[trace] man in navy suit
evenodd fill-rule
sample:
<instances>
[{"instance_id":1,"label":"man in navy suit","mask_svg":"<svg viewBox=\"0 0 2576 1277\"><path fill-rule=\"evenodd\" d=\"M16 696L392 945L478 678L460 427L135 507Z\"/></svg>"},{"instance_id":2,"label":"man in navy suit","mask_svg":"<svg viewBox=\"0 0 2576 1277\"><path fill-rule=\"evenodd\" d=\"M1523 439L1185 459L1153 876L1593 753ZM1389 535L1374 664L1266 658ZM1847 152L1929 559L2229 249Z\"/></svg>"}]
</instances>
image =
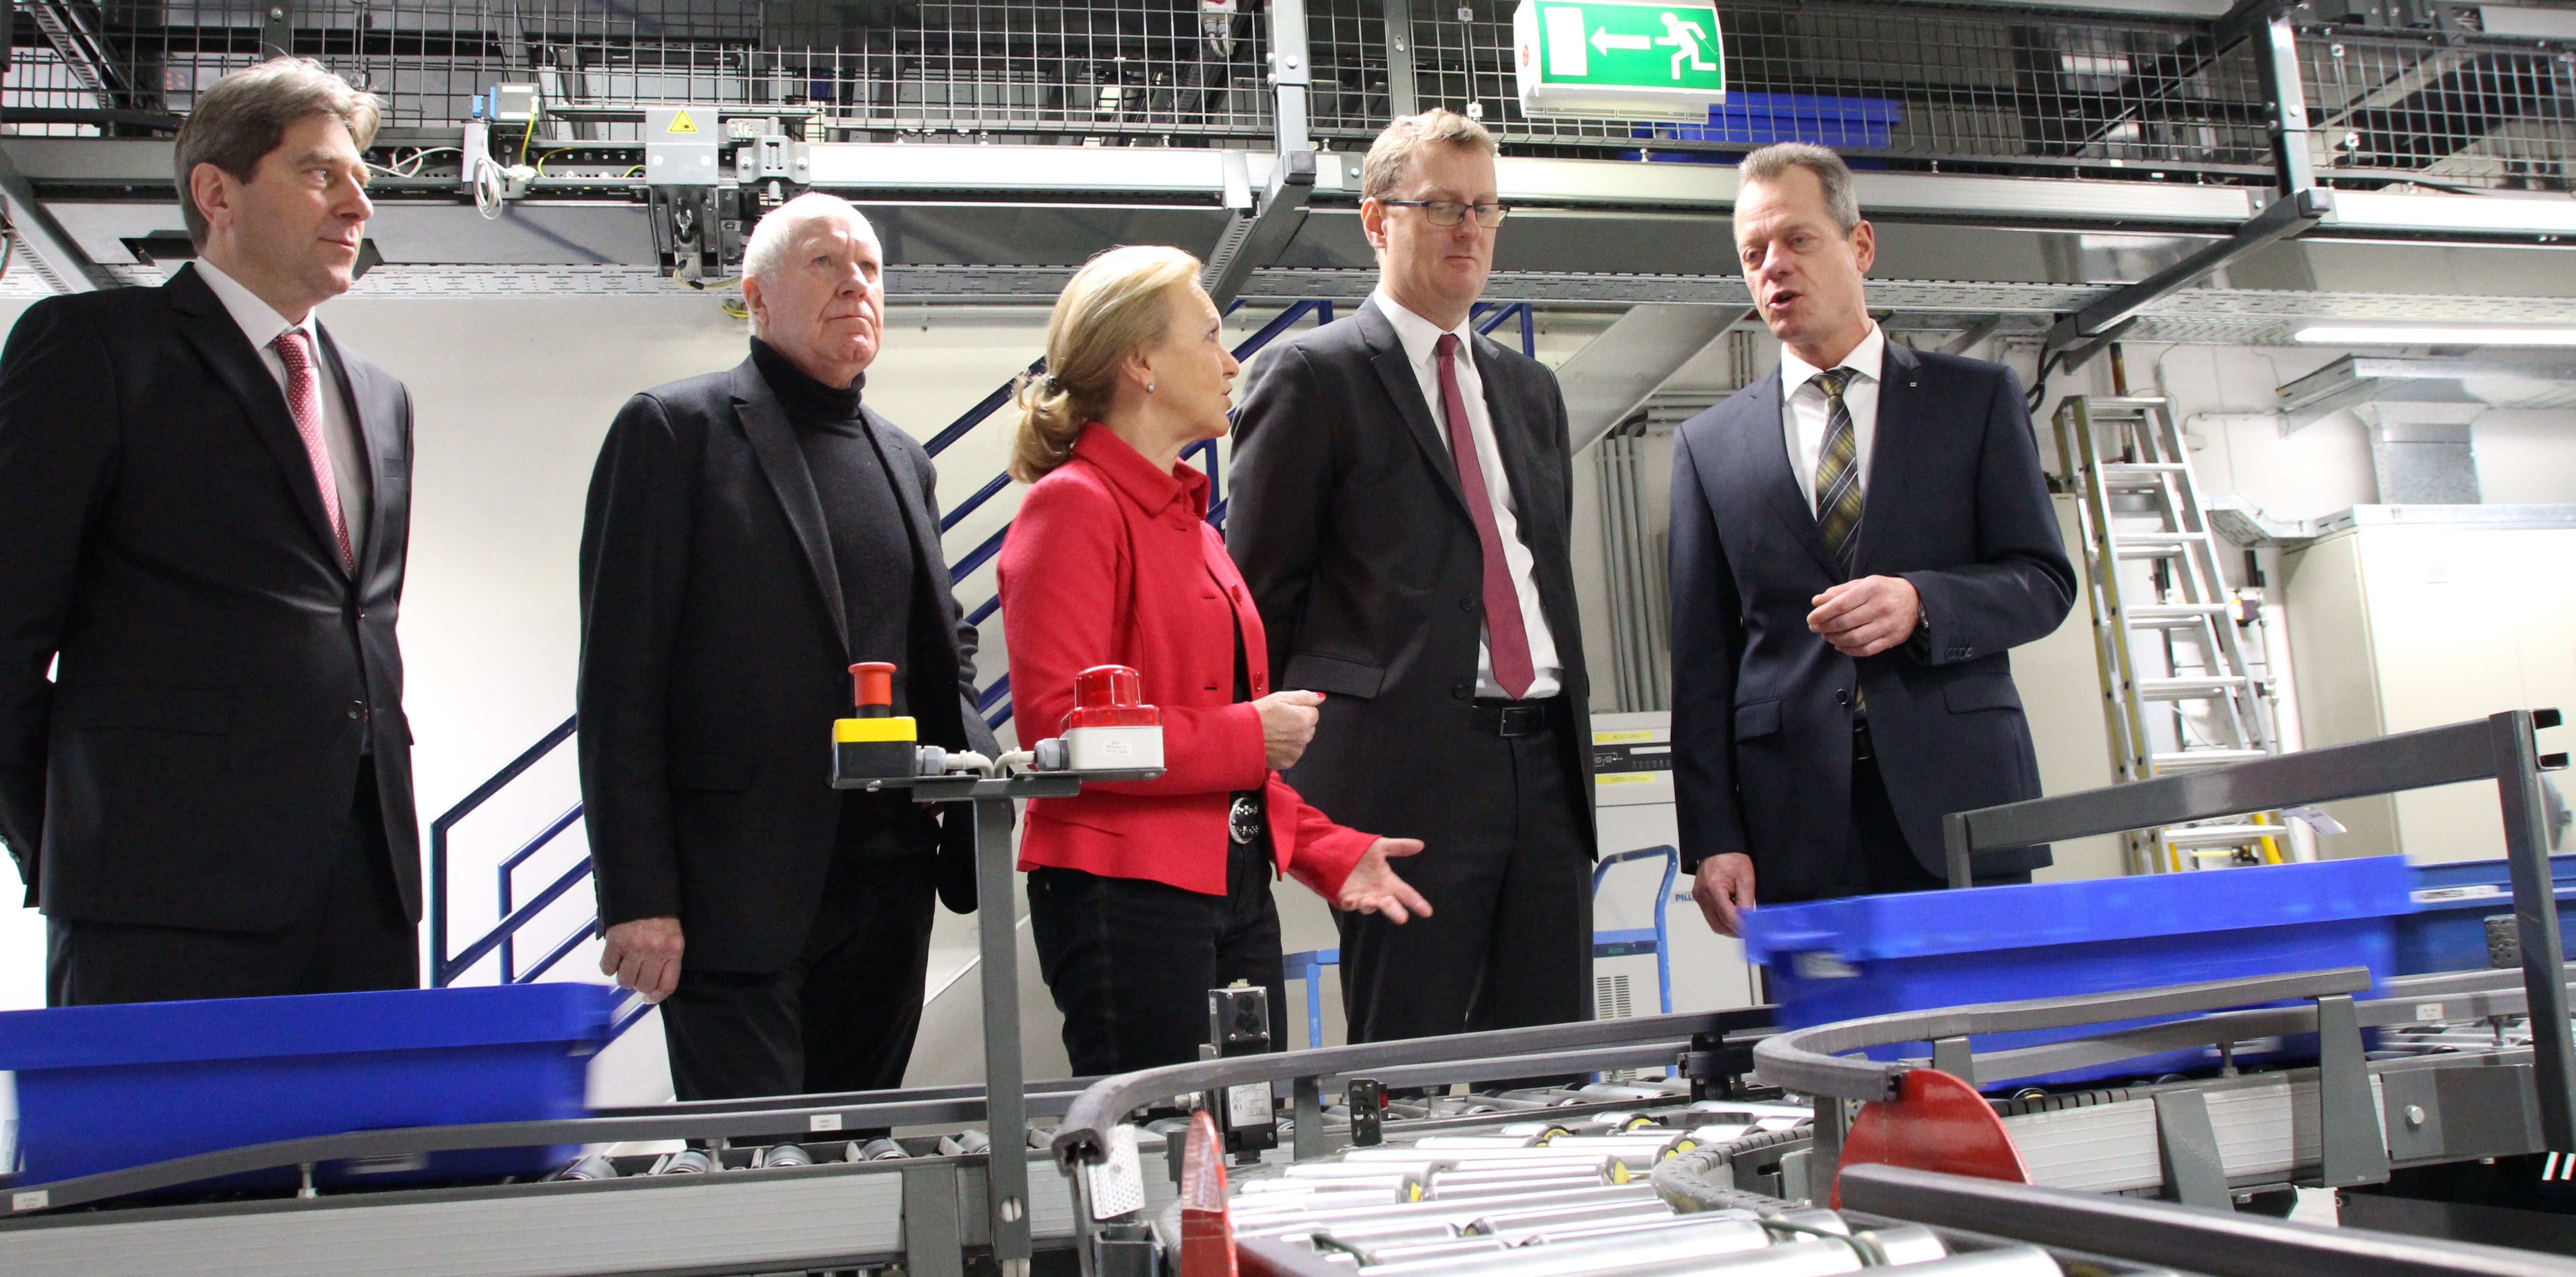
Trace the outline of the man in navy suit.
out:
<instances>
[{"instance_id":1,"label":"man in navy suit","mask_svg":"<svg viewBox=\"0 0 2576 1277\"><path fill-rule=\"evenodd\" d=\"M2037 763L2006 651L2054 631L2070 609L2077 587L2050 503L2019 379L2002 365L1911 350L1888 341L1868 315L1863 278L1874 258L1874 231L1859 215L1848 168L1824 147L1781 143L1746 157L1734 221L1740 259L1759 311L1783 345L1780 370L1685 423L1677 432L1671 534L1675 749L1681 846L1697 900L1714 928L1734 936L1746 906L1944 886L1943 815L2038 796ZM1981 860L1992 881L2022 880L2051 859L2043 846Z\"/></svg>"}]
</instances>

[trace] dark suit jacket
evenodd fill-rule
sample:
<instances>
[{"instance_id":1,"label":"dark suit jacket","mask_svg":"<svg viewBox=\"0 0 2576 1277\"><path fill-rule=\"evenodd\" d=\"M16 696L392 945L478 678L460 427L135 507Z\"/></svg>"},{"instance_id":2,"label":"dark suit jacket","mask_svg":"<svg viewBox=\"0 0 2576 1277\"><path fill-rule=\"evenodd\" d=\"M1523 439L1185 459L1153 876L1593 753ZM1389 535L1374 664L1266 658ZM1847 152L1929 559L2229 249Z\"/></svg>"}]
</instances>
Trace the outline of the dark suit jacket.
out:
<instances>
[{"instance_id":1,"label":"dark suit jacket","mask_svg":"<svg viewBox=\"0 0 2576 1277\"><path fill-rule=\"evenodd\" d=\"M1912 351L1888 342L1854 576L1899 575L1916 586L1930 630L1891 650L1855 662L1806 628L1813 597L1844 579L1795 480L1784 437L1780 379L1777 372L1684 423L1676 433L1670 551L1673 641L1673 726L1681 848L1687 865L1723 852L1752 855L1762 901L1811 899L1823 886L1816 849L1843 846L1849 825L1853 688L1864 689L1873 746L1890 800L1915 856L1933 874L1946 876L1940 820L1946 814L2040 795L2035 756L2006 650L2050 634L2068 613L2077 586L2058 531L2017 376L1998 364ZM2048 865L2044 846L1980 861L1993 872Z\"/></svg>"},{"instance_id":2,"label":"dark suit jacket","mask_svg":"<svg viewBox=\"0 0 2576 1277\"><path fill-rule=\"evenodd\" d=\"M1313 746L1285 776L1304 797L1337 821L1388 837L1424 837L1436 852L1446 810L1477 799L1495 778L1466 773L1439 743L1440 733L1467 731L1465 708L1473 698L1482 615L1482 552L1446 440L1389 320L1371 303L1347 318L1275 343L1249 375L1234 432L1226 542L1255 597L1269 635L1273 687L1327 692ZM1564 407L1553 373L1534 360L1480 335L1472 346L1535 580L1562 666L1562 697L1572 714L1566 761L1585 808L1584 837L1591 842L1588 688L1570 562L1570 464Z\"/></svg>"},{"instance_id":3,"label":"dark suit jacket","mask_svg":"<svg viewBox=\"0 0 2576 1277\"><path fill-rule=\"evenodd\" d=\"M802 947L830 867L843 794L829 787L832 722L853 712L841 588L819 500L784 406L749 359L734 369L657 387L631 398L610 427L590 488L580 562L583 644L578 698L582 786L602 925L664 915L682 918L687 962L719 971L780 970ZM870 410L865 424L901 500L918 567L906 675L916 666L960 694L913 704L923 743L994 753L993 735L973 708L976 631L959 616L939 542L935 470L923 446ZM971 839L971 821L962 805L943 826L950 841Z\"/></svg>"},{"instance_id":4,"label":"dark suit jacket","mask_svg":"<svg viewBox=\"0 0 2576 1277\"><path fill-rule=\"evenodd\" d=\"M402 383L321 332L325 359L362 435L373 502L355 581L343 566L306 450L276 382L223 304L190 266L164 285L45 299L24 312L0 357L0 830L41 908L54 918L218 930L270 930L288 925L323 892L351 809L363 749L371 745L391 856L405 906L419 916L418 852L396 624L408 536L411 406Z\"/></svg>"}]
</instances>

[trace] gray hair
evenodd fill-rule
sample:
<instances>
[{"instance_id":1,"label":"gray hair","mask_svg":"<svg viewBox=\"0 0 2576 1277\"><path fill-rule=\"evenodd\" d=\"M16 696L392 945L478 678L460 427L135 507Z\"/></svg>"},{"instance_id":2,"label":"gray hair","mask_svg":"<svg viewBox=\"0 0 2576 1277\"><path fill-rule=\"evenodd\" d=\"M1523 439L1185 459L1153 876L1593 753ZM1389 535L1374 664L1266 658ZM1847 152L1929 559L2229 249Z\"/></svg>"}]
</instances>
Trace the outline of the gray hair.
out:
<instances>
[{"instance_id":1,"label":"gray hair","mask_svg":"<svg viewBox=\"0 0 2576 1277\"><path fill-rule=\"evenodd\" d=\"M210 163L239 180L252 181L261 160L278 147L287 127L313 116L331 116L346 126L359 149L369 147L380 123L381 103L374 95L359 91L312 59L280 57L227 74L202 93L176 136L174 162L180 203L190 240L202 251L211 230L210 222L196 203L190 178L197 165Z\"/></svg>"},{"instance_id":2,"label":"gray hair","mask_svg":"<svg viewBox=\"0 0 2576 1277\"><path fill-rule=\"evenodd\" d=\"M1739 169L1742 183L1774 183L1793 169L1802 168L1816 175L1821 182L1827 205L1838 227L1847 236L1858 226L1861 216L1850 169L1833 150L1809 143L1785 142L1762 147L1745 156Z\"/></svg>"},{"instance_id":3,"label":"gray hair","mask_svg":"<svg viewBox=\"0 0 2576 1277\"><path fill-rule=\"evenodd\" d=\"M1395 118L1376 138L1363 161L1361 191L1363 199L1389 199L1408 170L1413 155L1426 145L1445 145L1490 156L1497 154L1497 143L1490 131L1471 117L1437 107L1418 114Z\"/></svg>"},{"instance_id":4,"label":"gray hair","mask_svg":"<svg viewBox=\"0 0 2576 1277\"><path fill-rule=\"evenodd\" d=\"M740 270L743 279L766 278L782 269L795 232L817 217L832 216L847 219L870 243L882 244L867 217L845 199L823 192L811 192L792 198L757 221L746 245ZM758 336L760 324L754 311L753 332Z\"/></svg>"}]
</instances>

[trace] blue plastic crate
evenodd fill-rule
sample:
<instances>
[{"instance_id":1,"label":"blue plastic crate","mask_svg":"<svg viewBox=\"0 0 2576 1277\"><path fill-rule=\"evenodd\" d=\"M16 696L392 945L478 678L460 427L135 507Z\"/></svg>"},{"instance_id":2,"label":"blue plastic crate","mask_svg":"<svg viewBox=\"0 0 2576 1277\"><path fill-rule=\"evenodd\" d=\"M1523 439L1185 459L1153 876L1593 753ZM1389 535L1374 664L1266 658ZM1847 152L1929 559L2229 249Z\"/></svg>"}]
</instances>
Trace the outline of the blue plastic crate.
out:
<instances>
[{"instance_id":1,"label":"blue plastic crate","mask_svg":"<svg viewBox=\"0 0 2576 1277\"><path fill-rule=\"evenodd\" d=\"M1631 135L1641 139L1723 143L1754 147L1789 141L1805 142L1841 149L1881 149L1889 147L1893 128L1903 120L1904 104L1896 100L1809 95L1731 92L1726 102L1709 106L1707 124L1654 123L1634 125ZM1646 158L1672 162L1733 163L1736 156L1704 153L1656 151Z\"/></svg>"},{"instance_id":2,"label":"blue plastic crate","mask_svg":"<svg viewBox=\"0 0 2576 1277\"><path fill-rule=\"evenodd\" d=\"M586 1115L587 1060L606 1040L619 991L599 984L543 984L61 1008L0 1013L0 1067L17 1074L19 1182L42 1183L258 1143L366 1129L571 1118ZM448 1152L403 1162L325 1166L329 1179L367 1181L533 1173L561 1159L562 1150L542 1148Z\"/></svg>"},{"instance_id":3,"label":"blue plastic crate","mask_svg":"<svg viewBox=\"0 0 2576 1277\"><path fill-rule=\"evenodd\" d=\"M2365 966L2379 979L2395 973L2395 922L2410 911L2410 868L2398 857L1865 897L1758 908L1746 914L1746 955L1769 968L1769 986L1784 1026L1798 1028L1896 1012L2091 993L2324 968ZM1980 1082L2069 1082L2185 1070L2213 1063L2215 1051L2173 1052L2029 1079L1981 1078ZM1978 1051L2002 1050L2099 1033L2103 1026L1979 1036ZM1876 1059L1928 1053L1924 1045L1874 1049Z\"/></svg>"},{"instance_id":4,"label":"blue plastic crate","mask_svg":"<svg viewBox=\"0 0 2576 1277\"><path fill-rule=\"evenodd\" d=\"M2489 968L2485 919L2512 913L2510 875L2503 859L2413 866L2412 911L2398 921L2397 973L2406 975ZM2575 854L2550 857L2561 928L2562 960L2576 960L2576 860Z\"/></svg>"}]
</instances>

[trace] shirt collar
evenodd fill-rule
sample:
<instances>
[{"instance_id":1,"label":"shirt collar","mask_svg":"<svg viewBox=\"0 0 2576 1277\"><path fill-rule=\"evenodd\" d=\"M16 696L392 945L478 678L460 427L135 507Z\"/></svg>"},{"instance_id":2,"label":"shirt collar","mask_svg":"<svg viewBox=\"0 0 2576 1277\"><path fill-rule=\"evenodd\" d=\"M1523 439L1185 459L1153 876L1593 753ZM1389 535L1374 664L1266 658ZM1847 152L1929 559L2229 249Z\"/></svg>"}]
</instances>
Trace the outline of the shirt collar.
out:
<instances>
[{"instance_id":1,"label":"shirt collar","mask_svg":"<svg viewBox=\"0 0 2576 1277\"><path fill-rule=\"evenodd\" d=\"M1371 300L1388 319L1405 351L1409 362L1417 366L1429 366L1435 358L1438 338L1445 332L1458 336L1462 351L1471 348L1473 343L1471 321L1463 320L1453 329L1444 330L1393 300L1382 288L1372 292Z\"/></svg>"},{"instance_id":2,"label":"shirt collar","mask_svg":"<svg viewBox=\"0 0 2576 1277\"><path fill-rule=\"evenodd\" d=\"M1884 356L1885 338L1882 330L1873 321L1867 334L1837 366L1852 369L1857 377L1874 383L1881 380ZM1806 362L1787 346L1781 348L1780 367L1784 397L1804 387L1822 370Z\"/></svg>"},{"instance_id":3,"label":"shirt collar","mask_svg":"<svg viewBox=\"0 0 2576 1277\"><path fill-rule=\"evenodd\" d=\"M313 316L310 312L302 323L291 323L247 287L201 257L194 262L196 270L223 304L255 349L265 349L286 331L304 331L310 343L315 337Z\"/></svg>"},{"instance_id":4,"label":"shirt collar","mask_svg":"<svg viewBox=\"0 0 2576 1277\"><path fill-rule=\"evenodd\" d=\"M1149 515L1160 515L1176 501L1186 500L1197 515L1205 516L1208 487L1207 475L1185 462L1176 462L1170 472L1159 470L1103 423L1090 423L1075 445L1074 455L1100 469L1114 484Z\"/></svg>"}]
</instances>

